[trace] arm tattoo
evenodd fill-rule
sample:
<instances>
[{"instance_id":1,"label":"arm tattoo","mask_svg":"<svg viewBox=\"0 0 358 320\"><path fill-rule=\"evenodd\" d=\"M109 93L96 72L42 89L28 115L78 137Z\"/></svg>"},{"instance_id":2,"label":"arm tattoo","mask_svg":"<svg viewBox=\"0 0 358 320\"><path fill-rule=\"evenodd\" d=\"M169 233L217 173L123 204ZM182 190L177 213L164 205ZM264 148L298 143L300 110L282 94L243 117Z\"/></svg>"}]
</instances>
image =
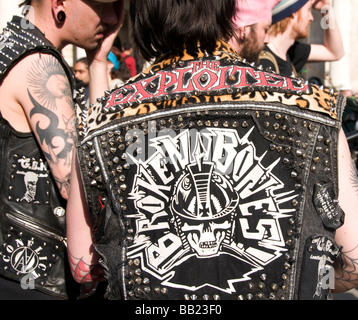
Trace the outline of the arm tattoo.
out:
<instances>
[{"instance_id":1,"label":"arm tattoo","mask_svg":"<svg viewBox=\"0 0 358 320\"><path fill-rule=\"evenodd\" d=\"M351 184L353 187L356 193L358 194L358 175L357 170L353 161L351 163L350 173L351 175L350 180L351 178Z\"/></svg>"},{"instance_id":2,"label":"arm tattoo","mask_svg":"<svg viewBox=\"0 0 358 320\"><path fill-rule=\"evenodd\" d=\"M60 102L73 106L72 94L69 81L62 67L55 57L48 55L42 55L38 62L34 63L27 76L28 84L28 95L33 106L29 115L31 119L36 119L35 133L37 134L41 148L47 160L50 165L58 165L60 161L63 166L71 167L71 157L75 139L75 131L72 124L75 117L75 112L67 119L59 107ZM69 184L69 175L64 178L55 177L56 181L61 193L68 194Z\"/></svg>"},{"instance_id":3,"label":"arm tattoo","mask_svg":"<svg viewBox=\"0 0 358 320\"><path fill-rule=\"evenodd\" d=\"M53 174L55 180L58 187L60 191L65 191L68 196L70 192L71 173L70 175L70 173L63 179L61 179L57 177Z\"/></svg>"},{"instance_id":4,"label":"arm tattoo","mask_svg":"<svg viewBox=\"0 0 358 320\"><path fill-rule=\"evenodd\" d=\"M90 265L84 262L83 258L75 258L70 252L69 254L69 261L74 279L79 283L97 282L104 281L104 273L102 268L98 265Z\"/></svg>"},{"instance_id":5,"label":"arm tattoo","mask_svg":"<svg viewBox=\"0 0 358 320\"><path fill-rule=\"evenodd\" d=\"M341 252L340 257L339 255L338 261L340 269L340 274L338 277L336 274L336 281L340 283L342 287L349 289L353 283L356 287L358 284L358 259L354 259L350 257L350 252ZM352 250L352 251L357 250L358 246L357 247Z\"/></svg>"},{"instance_id":6,"label":"arm tattoo","mask_svg":"<svg viewBox=\"0 0 358 320\"><path fill-rule=\"evenodd\" d=\"M338 277L336 274L336 281L339 282L342 287L349 289L352 285L358 286L358 258L356 253L358 249L358 245L350 251L344 252L343 249L337 261L339 265L339 270ZM353 161L351 161L350 172L350 183L352 187L358 196L358 177L357 170Z\"/></svg>"},{"instance_id":7,"label":"arm tattoo","mask_svg":"<svg viewBox=\"0 0 358 320\"><path fill-rule=\"evenodd\" d=\"M46 144L48 148L48 152L44 151L47 159L50 163L55 163L57 162L56 158L68 160L69 154L71 153L74 142L74 131L69 131L70 125L69 127L70 120L63 119L67 121L65 130L59 128L59 119L55 113L45 108L34 99L30 92L28 92L30 98L34 106L30 113L30 118L37 114L39 114L46 117L47 122L50 121L47 127L43 129L41 128L40 121L37 122L36 127L36 132L39 137L40 141L42 145ZM59 145L59 143L55 144L53 143L54 139L60 139L64 142ZM69 166L71 164L66 161Z\"/></svg>"},{"instance_id":8,"label":"arm tattoo","mask_svg":"<svg viewBox=\"0 0 358 320\"><path fill-rule=\"evenodd\" d=\"M48 55L42 55L38 63L34 64L27 77L29 86L33 92L39 99L39 103L48 109L57 110L56 99L66 99L68 104L72 106L72 94L68 79L62 67L55 57Z\"/></svg>"}]
</instances>

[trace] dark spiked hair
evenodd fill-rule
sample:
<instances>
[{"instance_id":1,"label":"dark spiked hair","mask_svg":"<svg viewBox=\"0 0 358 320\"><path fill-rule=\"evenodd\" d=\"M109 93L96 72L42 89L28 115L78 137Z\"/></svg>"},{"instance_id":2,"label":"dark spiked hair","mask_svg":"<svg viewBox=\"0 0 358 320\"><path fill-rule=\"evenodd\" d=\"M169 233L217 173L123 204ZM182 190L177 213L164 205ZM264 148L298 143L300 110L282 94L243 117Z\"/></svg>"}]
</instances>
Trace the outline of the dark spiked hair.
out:
<instances>
[{"instance_id":1,"label":"dark spiked hair","mask_svg":"<svg viewBox=\"0 0 358 320\"><path fill-rule=\"evenodd\" d=\"M165 54L174 55L182 53L185 49L191 54L195 54L199 48L208 52L214 52L217 40L227 40L234 35L232 20L235 13L235 0L131 0L130 7L130 13L132 21L132 34L136 47L143 57L147 60L158 57Z\"/></svg>"}]
</instances>

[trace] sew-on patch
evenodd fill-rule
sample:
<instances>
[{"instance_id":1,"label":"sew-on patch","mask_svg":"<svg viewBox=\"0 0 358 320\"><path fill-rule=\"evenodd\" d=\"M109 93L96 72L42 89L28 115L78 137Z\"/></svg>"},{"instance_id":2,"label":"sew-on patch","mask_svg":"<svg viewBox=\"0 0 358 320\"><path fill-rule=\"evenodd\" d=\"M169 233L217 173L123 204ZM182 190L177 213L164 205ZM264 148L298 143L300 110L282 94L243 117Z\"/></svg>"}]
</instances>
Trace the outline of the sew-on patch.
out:
<instances>
[{"instance_id":1,"label":"sew-on patch","mask_svg":"<svg viewBox=\"0 0 358 320\"><path fill-rule=\"evenodd\" d=\"M308 238L306 242L303 262L303 266L301 274L299 294L299 299L308 300L319 300L324 299L327 293L335 287L334 279L335 279L333 266L334 262L339 255L340 249L333 239L327 236L319 235Z\"/></svg>"},{"instance_id":2,"label":"sew-on patch","mask_svg":"<svg viewBox=\"0 0 358 320\"><path fill-rule=\"evenodd\" d=\"M318 213L320 216L324 225L326 228L335 230L342 226L344 219L344 213L339 206L335 194L334 190L334 186L332 182L320 182L315 185L314 190L314 204Z\"/></svg>"},{"instance_id":3,"label":"sew-on patch","mask_svg":"<svg viewBox=\"0 0 358 320\"><path fill-rule=\"evenodd\" d=\"M49 189L50 182L49 171L45 162L41 159L29 158L24 156L14 155L12 166L13 170L10 176L8 201L36 204L48 204L50 196Z\"/></svg>"}]
</instances>

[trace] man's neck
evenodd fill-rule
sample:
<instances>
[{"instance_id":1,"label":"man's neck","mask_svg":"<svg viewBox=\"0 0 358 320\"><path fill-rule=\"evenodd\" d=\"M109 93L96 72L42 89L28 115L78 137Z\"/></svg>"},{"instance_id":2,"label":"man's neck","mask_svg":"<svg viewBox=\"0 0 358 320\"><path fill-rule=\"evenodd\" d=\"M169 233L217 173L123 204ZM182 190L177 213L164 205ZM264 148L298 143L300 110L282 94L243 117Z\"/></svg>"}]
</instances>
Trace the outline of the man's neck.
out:
<instances>
[{"instance_id":1,"label":"man's neck","mask_svg":"<svg viewBox=\"0 0 358 320\"><path fill-rule=\"evenodd\" d=\"M63 48L66 44L62 43L60 39L58 37L59 32L57 31L52 19L51 18L37 12L35 15L30 15L26 17L30 22L34 25L43 33L47 40L51 42L57 50L62 50Z\"/></svg>"},{"instance_id":2,"label":"man's neck","mask_svg":"<svg viewBox=\"0 0 358 320\"><path fill-rule=\"evenodd\" d=\"M270 43L269 41L268 47L279 57L285 61L287 60L287 53L290 47L294 44L295 40L296 39L292 38L288 32L286 32L282 34L278 34L277 36L271 36Z\"/></svg>"}]
</instances>

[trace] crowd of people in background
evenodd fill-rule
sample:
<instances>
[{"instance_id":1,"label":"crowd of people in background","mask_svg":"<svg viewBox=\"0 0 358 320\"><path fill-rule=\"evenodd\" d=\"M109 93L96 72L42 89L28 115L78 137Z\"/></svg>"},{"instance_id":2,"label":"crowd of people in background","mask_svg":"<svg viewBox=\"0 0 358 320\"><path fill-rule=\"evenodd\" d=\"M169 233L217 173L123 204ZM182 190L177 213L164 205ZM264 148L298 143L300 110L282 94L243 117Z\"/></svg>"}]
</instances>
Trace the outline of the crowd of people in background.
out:
<instances>
[{"instance_id":1,"label":"crowd of people in background","mask_svg":"<svg viewBox=\"0 0 358 320\"><path fill-rule=\"evenodd\" d=\"M107 57L107 70L109 86L109 89L112 90L121 86L128 80L136 75L138 71L136 70L141 67L140 60L134 56L132 45L128 42L121 46L121 42L118 36ZM77 85L83 87L86 101L89 103L89 92L90 74L89 72L87 58L85 57L77 60L75 63L73 68L75 77L78 82Z\"/></svg>"}]
</instances>

